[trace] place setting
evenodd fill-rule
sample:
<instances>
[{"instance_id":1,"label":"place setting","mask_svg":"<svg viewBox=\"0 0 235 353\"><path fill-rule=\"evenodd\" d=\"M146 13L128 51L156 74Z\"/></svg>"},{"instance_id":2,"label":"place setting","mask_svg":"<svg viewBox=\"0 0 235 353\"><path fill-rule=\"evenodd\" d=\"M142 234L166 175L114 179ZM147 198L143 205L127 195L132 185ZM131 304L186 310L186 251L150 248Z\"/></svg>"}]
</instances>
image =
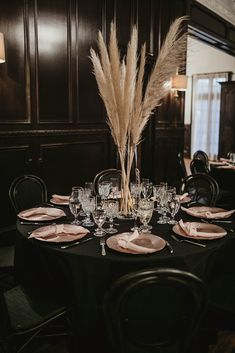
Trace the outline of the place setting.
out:
<instances>
[{"instance_id":1,"label":"place setting","mask_svg":"<svg viewBox=\"0 0 235 353\"><path fill-rule=\"evenodd\" d=\"M70 195L65 195L53 194L51 197L50 202L51 204L56 205L67 206L69 205L69 201Z\"/></svg>"},{"instance_id":2,"label":"place setting","mask_svg":"<svg viewBox=\"0 0 235 353\"><path fill-rule=\"evenodd\" d=\"M188 208L181 206L181 209L188 214L194 217L201 218L203 218L211 220L213 219L214 220L226 219L233 215L235 210L226 210L222 208L205 206L196 206Z\"/></svg>"},{"instance_id":3,"label":"place setting","mask_svg":"<svg viewBox=\"0 0 235 353\"><path fill-rule=\"evenodd\" d=\"M32 224L30 223L36 224L38 223L56 220L61 218L66 217L66 215L64 211L58 208L46 207L35 207L25 210L24 210L18 213L17 216L20 220L21 224Z\"/></svg>"},{"instance_id":4,"label":"place setting","mask_svg":"<svg viewBox=\"0 0 235 353\"><path fill-rule=\"evenodd\" d=\"M76 245L86 242L90 240L94 239L94 237L86 237L90 232L89 230L81 226L72 224L54 224L45 226L34 229L30 234L28 239L35 239L44 242L54 243L59 244L63 243L60 247L63 249ZM69 244L63 244L68 242Z\"/></svg>"},{"instance_id":5,"label":"place setting","mask_svg":"<svg viewBox=\"0 0 235 353\"><path fill-rule=\"evenodd\" d=\"M205 223L201 222L185 222L181 219L178 223L174 225L172 229L175 234L184 238L188 238L196 240L209 240L218 239L223 237L227 235L227 231L222 227L218 225Z\"/></svg>"}]
</instances>

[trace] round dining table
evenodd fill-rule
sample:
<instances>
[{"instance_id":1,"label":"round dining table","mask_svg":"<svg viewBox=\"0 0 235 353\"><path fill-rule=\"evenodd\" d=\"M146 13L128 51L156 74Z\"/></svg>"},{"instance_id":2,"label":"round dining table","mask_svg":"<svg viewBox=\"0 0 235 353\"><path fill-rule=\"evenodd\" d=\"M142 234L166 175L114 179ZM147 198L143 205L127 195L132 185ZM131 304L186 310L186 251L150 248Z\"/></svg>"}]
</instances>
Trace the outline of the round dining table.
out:
<instances>
[{"instance_id":1,"label":"round dining table","mask_svg":"<svg viewBox=\"0 0 235 353\"><path fill-rule=\"evenodd\" d=\"M149 254L130 254L112 250L106 244L106 257L101 252L100 239L94 235L94 227L90 228L90 233L86 237L92 236L92 240L66 248L61 248L62 244L43 241L32 238L28 239L30 233L40 226L17 220L17 227L19 234L16 242L15 261L16 278L25 284L38 286L41 290L54 292L56 297L68 301L73 305L74 311L73 327L78 347L77 351L81 353L92 352L95 347L96 352L109 352L108 348L102 310L102 302L105 293L114 280L123 275L137 270L156 267L176 268L194 273L206 282L207 278L213 270L213 266L217 257L230 246L230 242L234 246L234 233L229 231L226 236L218 239L200 241L205 247L184 242L178 242L171 237L173 233L172 225L166 224L157 224L158 215L155 211L150 223L153 227L151 233L161 237L167 241L173 249L173 254L167 245L162 250ZM114 219L119 233L129 232L133 224L133 220L126 220ZM186 221L200 221L180 210L176 217L177 220L182 219ZM59 219L56 223L71 223L71 216L68 207L64 207L66 217ZM229 228L235 228L234 219L233 223L229 223Z\"/></svg>"}]
</instances>

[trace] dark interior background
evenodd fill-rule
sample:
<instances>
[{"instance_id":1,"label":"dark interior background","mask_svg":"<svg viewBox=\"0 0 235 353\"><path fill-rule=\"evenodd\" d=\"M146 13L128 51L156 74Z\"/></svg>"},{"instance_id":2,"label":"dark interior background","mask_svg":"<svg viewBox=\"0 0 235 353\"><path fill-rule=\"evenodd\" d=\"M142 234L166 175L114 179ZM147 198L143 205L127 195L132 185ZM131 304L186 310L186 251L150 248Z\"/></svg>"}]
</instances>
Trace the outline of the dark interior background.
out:
<instances>
[{"instance_id":1,"label":"dark interior background","mask_svg":"<svg viewBox=\"0 0 235 353\"><path fill-rule=\"evenodd\" d=\"M99 95L89 56L90 48L98 48L96 43L98 30L100 29L107 40L111 20L116 19L120 46L125 52L133 23L138 25L140 46L146 41L148 54L149 70L157 55L171 23L175 18L185 14L189 15L188 27L191 34L209 43L213 40L212 44L235 56L235 28L230 24L198 3L190 0L36 0L12 0L0 2L0 30L5 35L6 63L0 65L0 180L1 212L0 225L2 229L15 223L15 216L8 197L9 185L15 177L25 173L35 174L43 178L47 185L49 196L53 193L68 194L73 185L82 185L86 181L92 181L97 172L105 168L119 166L116 153L106 121L105 110ZM184 150L184 135L191 129L185 128L183 117L184 94L182 92L177 100L170 93L153 116L144 132L144 138L139 150L139 158L138 163L143 177L149 177L155 184L165 179L169 184L179 185L180 176L177 166L177 153Z\"/></svg>"}]
</instances>

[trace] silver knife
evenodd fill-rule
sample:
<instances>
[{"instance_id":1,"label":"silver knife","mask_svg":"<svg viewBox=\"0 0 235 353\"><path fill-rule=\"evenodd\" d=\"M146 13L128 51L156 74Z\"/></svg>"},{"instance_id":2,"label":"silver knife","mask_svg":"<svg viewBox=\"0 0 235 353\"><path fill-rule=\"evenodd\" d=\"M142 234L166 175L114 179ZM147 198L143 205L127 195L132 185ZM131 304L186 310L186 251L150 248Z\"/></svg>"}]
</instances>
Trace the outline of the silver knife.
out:
<instances>
[{"instance_id":1,"label":"silver knife","mask_svg":"<svg viewBox=\"0 0 235 353\"><path fill-rule=\"evenodd\" d=\"M168 249L171 254L173 254L174 251L172 246L171 245L167 240L166 243Z\"/></svg>"},{"instance_id":2,"label":"silver knife","mask_svg":"<svg viewBox=\"0 0 235 353\"><path fill-rule=\"evenodd\" d=\"M88 237L90 238L83 239L70 244L60 246L61 249L66 249L74 246L77 245L84 243L90 240L95 239L94 237Z\"/></svg>"}]
</instances>

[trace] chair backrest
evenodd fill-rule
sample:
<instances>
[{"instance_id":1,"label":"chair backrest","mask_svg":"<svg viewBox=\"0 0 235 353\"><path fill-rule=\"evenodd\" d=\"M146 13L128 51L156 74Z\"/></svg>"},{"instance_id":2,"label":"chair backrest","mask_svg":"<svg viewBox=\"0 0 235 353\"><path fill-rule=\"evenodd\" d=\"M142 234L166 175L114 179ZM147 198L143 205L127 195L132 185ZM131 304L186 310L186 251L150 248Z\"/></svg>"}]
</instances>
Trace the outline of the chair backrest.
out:
<instances>
[{"instance_id":1,"label":"chair backrest","mask_svg":"<svg viewBox=\"0 0 235 353\"><path fill-rule=\"evenodd\" d=\"M199 204L210 206L214 206L215 205L219 195L219 187L217 182L214 178L207 174L203 173L196 173L198 174L191 175L184 179L181 185L180 189L180 193L184 193L187 192L193 201Z\"/></svg>"},{"instance_id":2,"label":"chair backrest","mask_svg":"<svg viewBox=\"0 0 235 353\"><path fill-rule=\"evenodd\" d=\"M103 307L106 320L106 325L109 330L109 337L111 338L112 352L124 353L136 351L146 353L151 349L151 352L159 352L159 348L171 346L177 349L176 352L188 352L187 348L190 343L190 339L197 328L206 306L207 298L204 284L199 278L190 273L175 269L163 268L152 268L154 269L142 270L124 276L115 281L104 297Z\"/></svg>"},{"instance_id":3,"label":"chair backrest","mask_svg":"<svg viewBox=\"0 0 235 353\"><path fill-rule=\"evenodd\" d=\"M103 170L96 175L93 181L93 189L95 194L98 194L98 184L102 181L111 181L112 179L113 178L118 179L119 185L120 188L121 186L121 171L117 169L113 168L109 169L107 169Z\"/></svg>"},{"instance_id":4,"label":"chair backrest","mask_svg":"<svg viewBox=\"0 0 235 353\"><path fill-rule=\"evenodd\" d=\"M33 175L23 175L14 179L10 186L9 191L9 197L16 213L21 211L38 205L47 201L47 188L44 182L40 177Z\"/></svg>"},{"instance_id":5,"label":"chair backrest","mask_svg":"<svg viewBox=\"0 0 235 353\"><path fill-rule=\"evenodd\" d=\"M210 173L209 169L204 160L195 158L196 159L191 160L190 165L190 169L192 174L200 173L204 173L208 174Z\"/></svg>"},{"instance_id":6,"label":"chair backrest","mask_svg":"<svg viewBox=\"0 0 235 353\"><path fill-rule=\"evenodd\" d=\"M201 150L199 150L197 151L193 154L193 159L199 159L203 161L204 161L204 162L209 169L209 159L207 153Z\"/></svg>"},{"instance_id":7,"label":"chair backrest","mask_svg":"<svg viewBox=\"0 0 235 353\"><path fill-rule=\"evenodd\" d=\"M181 178L181 180L185 179L187 176L187 172L184 160L183 154L182 152L178 152L177 159L178 164Z\"/></svg>"}]
</instances>

